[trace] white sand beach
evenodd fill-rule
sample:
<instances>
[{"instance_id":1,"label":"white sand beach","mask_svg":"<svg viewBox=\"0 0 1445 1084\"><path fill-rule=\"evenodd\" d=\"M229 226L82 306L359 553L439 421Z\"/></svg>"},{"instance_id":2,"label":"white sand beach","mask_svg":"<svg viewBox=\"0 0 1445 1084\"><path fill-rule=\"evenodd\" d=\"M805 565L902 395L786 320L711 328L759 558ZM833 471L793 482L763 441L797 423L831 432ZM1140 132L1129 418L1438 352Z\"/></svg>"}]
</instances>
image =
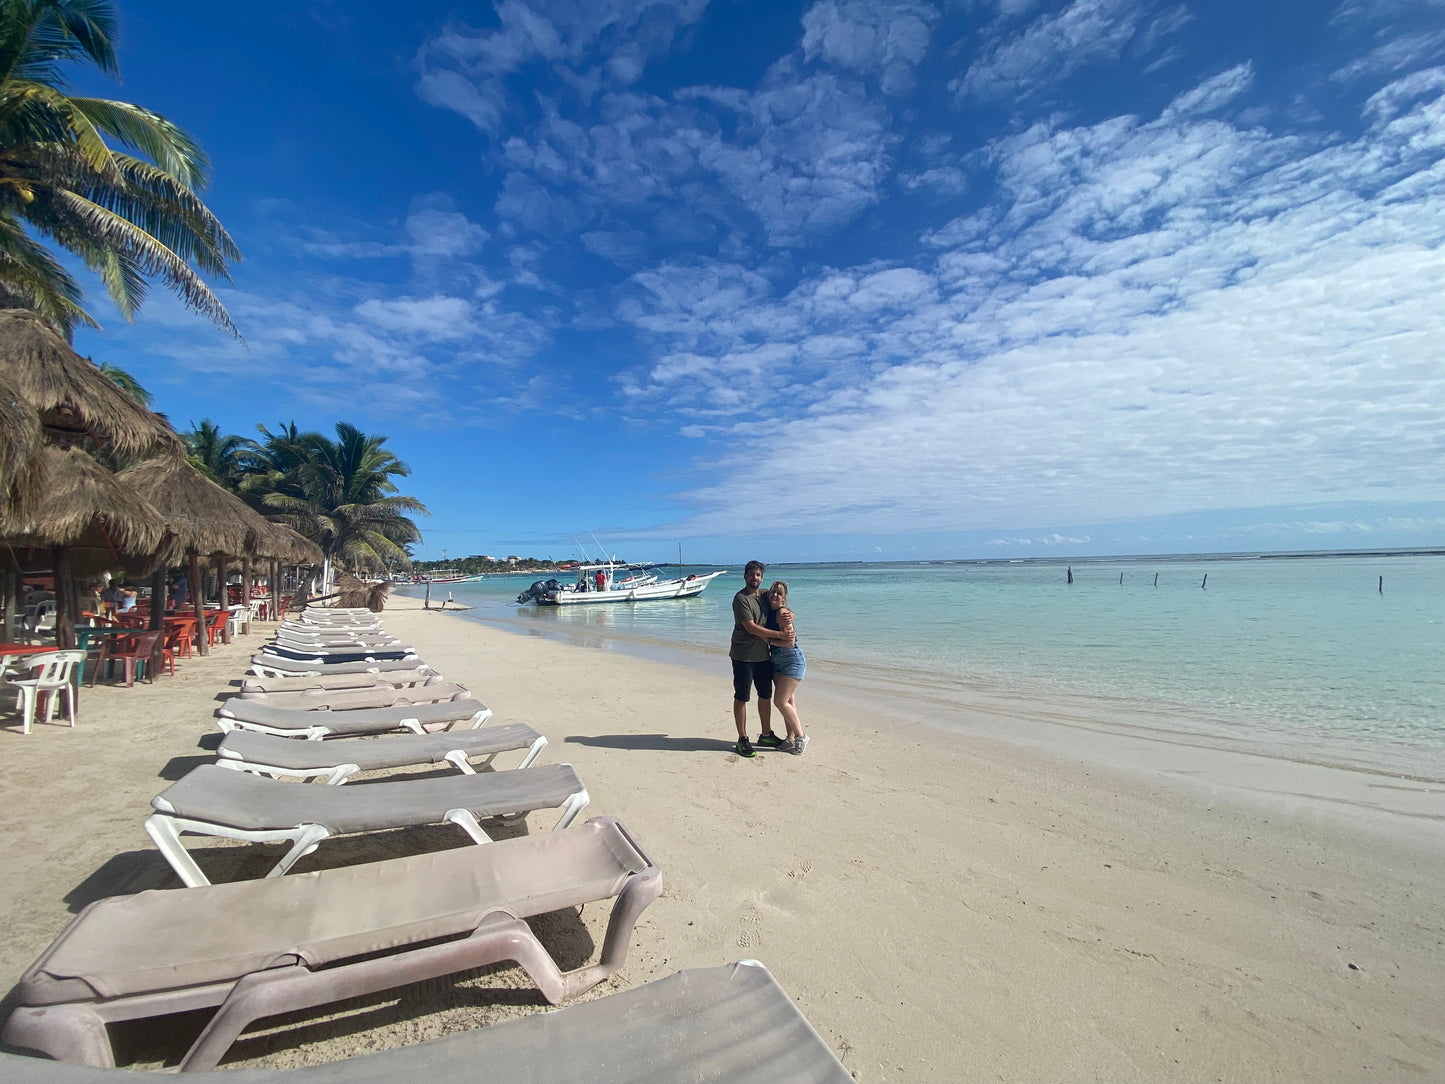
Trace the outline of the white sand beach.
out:
<instances>
[{"instance_id":1,"label":"white sand beach","mask_svg":"<svg viewBox=\"0 0 1445 1084\"><path fill-rule=\"evenodd\" d=\"M1059 719L1052 705L979 703L968 733L929 726L915 706L890 711L887 690L843 698L810 677L798 697L812 741L805 757L765 752L750 761L733 755L729 681L721 646L715 673L500 631L395 598L383 616L389 629L493 708L496 722L528 722L551 740L543 761L574 763L592 798L586 815L618 815L663 869L666 889L639 922L626 967L591 997L691 967L761 959L859 1081L1417 1081L1445 1079L1445 831L1441 796L1410 782L1346 773L1234 771L1228 785L1190 779L1208 752L1181 744L1111 767L1114 721ZM7 990L77 910L102 895L179 885L141 830L152 795L209 755L219 737L210 714L269 626L148 686L85 689L79 726L0 730L5 818L1 899L11 919L0 957ZM242 1040L227 1064L303 1065L412 1042L546 1007L515 970L495 969L366 1000L330 1016ZM298 870L465 842L460 831L445 827L357 842L327 841ZM604 907L539 921L541 934L561 957L592 951L606 921ZM155 1028L128 1033L120 1053L138 1065L162 1065L169 1049ZM240 845L198 843L209 869L251 872ZM1080 735L1075 755L1028 737L1045 721ZM555 813L529 817L529 831L549 830Z\"/></svg>"}]
</instances>

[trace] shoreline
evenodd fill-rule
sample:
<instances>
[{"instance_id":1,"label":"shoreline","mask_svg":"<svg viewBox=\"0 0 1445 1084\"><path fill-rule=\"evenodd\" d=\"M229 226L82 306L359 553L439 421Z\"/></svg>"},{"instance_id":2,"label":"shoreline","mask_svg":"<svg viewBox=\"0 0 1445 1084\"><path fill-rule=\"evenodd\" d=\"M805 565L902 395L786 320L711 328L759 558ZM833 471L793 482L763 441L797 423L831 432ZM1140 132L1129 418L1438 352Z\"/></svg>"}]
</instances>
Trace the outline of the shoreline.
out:
<instances>
[{"instance_id":1,"label":"shoreline","mask_svg":"<svg viewBox=\"0 0 1445 1084\"><path fill-rule=\"evenodd\" d=\"M859 1081L1050 1080L1119 1084L1256 1079L1309 1080L1328 1084L1445 1078L1445 917L1445 869L1432 849L1305 810L1286 815L1232 791L1195 788L1169 774L1135 775L1019 742L929 727L889 706L804 692L804 719L814 740L803 758L765 752L749 761L733 755L726 676L497 630L474 620L442 621L399 599L383 615L388 629L494 709L496 724L525 721L549 737L544 763L572 762L592 797L584 816L617 815L664 871L664 895L642 914L624 967L592 997L687 969L752 957L764 962ZM181 888L141 829L151 796L212 755L217 732L211 715L271 626L152 685L85 689L78 726L1 732L11 813L0 847L9 876L0 893L13 919L1 958L10 985L90 899L149 888ZM249 1032L225 1064L282 1067L327 1062L546 1009L515 968L493 968L362 1000L302 1025ZM297 870L386 858L418 846L468 845L445 827L324 842ZM605 908L539 921L538 934L559 958L587 960L602 942ZM260 868L237 843L197 841L206 869ZM165 1025L131 1036L131 1064L163 1065ZM524 830L549 832L556 815L532 814Z\"/></svg>"},{"instance_id":2,"label":"shoreline","mask_svg":"<svg viewBox=\"0 0 1445 1084\"><path fill-rule=\"evenodd\" d=\"M827 699L834 707L866 701L874 712L917 723L931 729L1032 747L1069 760L1087 760L1099 767L1145 778L1168 779L1197 791L1227 790L1237 797L1295 815L1324 816L1415 842L1445 856L1445 777L1406 773L1384 767L1288 755L1277 747L1248 748L1236 737L1197 725L1180 727L1180 706L1003 686L948 684L912 671L879 667L866 672L811 661L803 695ZM444 612L511 636L545 639L570 646L648 660L690 671L715 683L721 700L728 699L722 649L713 655L687 643L667 644L602 630L549 627L528 628L455 605ZM393 595L388 604L417 602L409 596Z\"/></svg>"}]
</instances>

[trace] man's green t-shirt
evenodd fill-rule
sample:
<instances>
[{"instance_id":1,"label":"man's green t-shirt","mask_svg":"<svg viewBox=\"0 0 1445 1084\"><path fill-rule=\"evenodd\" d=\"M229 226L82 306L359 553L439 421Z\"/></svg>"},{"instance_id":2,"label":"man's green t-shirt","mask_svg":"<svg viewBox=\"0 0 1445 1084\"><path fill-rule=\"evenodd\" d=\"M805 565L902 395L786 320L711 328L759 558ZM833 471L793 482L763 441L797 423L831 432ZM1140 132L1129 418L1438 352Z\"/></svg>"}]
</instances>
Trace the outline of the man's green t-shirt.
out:
<instances>
[{"instance_id":1,"label":"man's green t-shirt","mask_svg":"<svg viewBox=\"0 0 1445 1084\"><path fill-rule=\"evenodd\" d=\"M750 595L745 587L735 594L732 605L735 623L730 646L730 658L741 661L754 662L768 661L770 655L768 642L748 632L742 624L746 621L751 621L761 626L766 626L767 613L761 592Z\"/></svg>"}]
</instances>

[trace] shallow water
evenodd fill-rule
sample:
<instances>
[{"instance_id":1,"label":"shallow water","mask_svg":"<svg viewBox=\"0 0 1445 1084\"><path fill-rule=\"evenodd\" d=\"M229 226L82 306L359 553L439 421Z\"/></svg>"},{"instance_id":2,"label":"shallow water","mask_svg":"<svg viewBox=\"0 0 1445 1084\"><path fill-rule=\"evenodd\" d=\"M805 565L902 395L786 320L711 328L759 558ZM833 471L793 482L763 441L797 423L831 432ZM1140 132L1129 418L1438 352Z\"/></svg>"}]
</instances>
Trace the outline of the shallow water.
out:
<instances>
[{"instance_id":1,"label":"shallow water","mask_svg":"<svg viewBox=\"0 0 1445 1084\"><path fill-rule=\"evenodd\" d=\"M1271 755L1445 779L1445 557L1339 555L1283 558L1152 558L1058 562L944 562L772 566L765 581L786 580L809 665L833 673L906 674L906 683L932 695L952 689L1053 698L1088 698L1096 710L1168 716L1171 726ZM433 590L433 602L448 596L472 608L465 616L517 631L555 635L601 648L673 647L724 655L731 624L730 596L742 583L738 567L696 599L562 608L517 605L513 599L536 576L505 576Z\"/></svg>"}]
</instances>

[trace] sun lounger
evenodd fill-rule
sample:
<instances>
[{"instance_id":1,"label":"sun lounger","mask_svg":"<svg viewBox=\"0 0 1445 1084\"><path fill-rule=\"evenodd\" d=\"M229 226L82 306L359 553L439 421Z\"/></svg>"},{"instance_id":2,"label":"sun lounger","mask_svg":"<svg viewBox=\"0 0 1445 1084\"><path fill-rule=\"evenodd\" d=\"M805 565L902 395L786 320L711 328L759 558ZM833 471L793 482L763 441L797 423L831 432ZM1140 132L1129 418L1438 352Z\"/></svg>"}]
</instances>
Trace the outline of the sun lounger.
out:
<instances>
[{"instance_id":1,"label":"sun lounger","mask_svg":"<svg viewBox=\"0 0 1445 1084\"><path fill-rule=\"evenodd\" d=\"M398 643L397 638L381 632L344 631L340 630L316 631L306 631L281 628L277 630L273 638L279 641L297 642L318 645L355 643L377 645Z\"/></svg>"},{"instance_id":2,"label":"sun lounger","mask_svg":"<svg viewBox=\"0 0 1445 1084\"><path fill-rule=\"evenodd\" d=\"M388 684L356 689L330 690L319 689L285 692L250 692L242 690L238 698L247 702L282 708L331 711L359 708L375 708L409 704L434 703L469 698L471 693L465 687L454 683L438 682L428 685L398 687Z\"/></svg>"},{"instance_id":3,"label":"sun lounger","mask_svg":"<svg viewBox=\"0 0 1445 1084\"><path fill-rule=\"evenodd\" d=\"M333 651L328 649L301 649L273 643L266 645L266 652L279 658L305 662L326 663L368 662L382 660L417 660L414 649L409 646L393 648L368 648L346 649Z\"/></svg>"},{"instance_id":4,"label":"sun lounger","mask_svg":"<svg viewBox=\"0 0 1445 1084\"><path fill-rule=\"evenodd\" d=\"M322 1065L289 1070L231 1069L214 1072L215 1084L383 1084L424 1079L429 1084L570 1084L584 1080L592 1084L685 1081L724 1084L850 1084L854 1079L763 965L751 960L721 967L688 970L612 995L425 1042ZM13 1084L121 1084L135 1075L0 1053L0 1077Z\"/></svg>"},{"instance_id":5,"label":"sun lounger","mask_svg":"<svg viewBox=\"0 0 1445 1084\"><path fill-rule=\"evenodd\" d=\"M245 729L282 736L319 739L331 736L377 735L397 730L408 730L417 734L456 727L458 723L478 727L492 714L485 704L473 699L454 700L438 704L403 705L394 707L335 711L312 711L274 707L233 696L217 709L218 724L222 730Z\"/></svg>"},{"instance_id":6,"label":"sun lounger","mask_svg":"<svg viewBox=\"0 0 1445 1084\"><path fill-rule=\"evenodd\" d=\"M403 687L432 683L441 681L441 676L426 666L418 669L381 672L370 671L354 674L322 675L318 674L278 678L246 678L241 681L240 692L244 698L248 693L266 693L317 690L341 690L384 686Z\"/></svg>"},{"instance_id":7,"label":"sun lounger","mask_svg":"<svg viewBox=\"0 0 1445 1084\"><path fill-rule=\"evenodd\" d=\"M389 686L399 688L442 682L443 678L439 673L424 665L419 665L410 669L381 671L367 670L356 673L314 673L280 677L262 678L248 675L241 679L239 691L242 695L250 693L301 692L311 690L325 690L334 691Z\"/></svg>"},{"instance_id":8,"label":"sun lounger","mask_svg":"<svg viewBox=\"0 0 1445 1084\"><path fill-rule=\"evenodd\" d=\"M211 765L198 766L151 801L155 812L145 821L145 829L187 886L210 883L180 842L182 832L257 842L292 841L292 846L267 876L280 876L328 836L454 822L479 844L491 841L478 822L482 818L520 816L538 809L559 808L563 811L555 828L566 828L589 801L588 794L569 763L509 771L369 783L336 787L285 782Z\"/></svg>"},{"instance_id":9,"label":"sun lounger","mask_svg":"<svg viewBox=\"0 0 1445 1084\"><path fill-rule=\"evenodd\" d=\"M661 891L661 873L618 821L599 817L572 830L283 878L179 890L156 890L98 901L82 911L22 977L16 992L21 1005L5 1025L5 1042L70 1061L113 1066L105 1024L201 1008L220 1007L181 1063L181 1069L211 1068L252 1021L511 959L524 968L550 1003L557 1004L596 985L622 964L637 916ZM616 897L600 961L564 974L526 925L524 918ZM341 795L366 789L272 784L289 790ZM396 1080L422 1079L430 1075L421 1069Z\"/></svg>"},{"instance_id":10,"label":"sun lounger","mask_svg":"<svg viewBox=\"0 0 1445 1084\"><path fill-rule=\"evenodd\" d=\"M289 775L308 779L325 775L329 784L342 784L356 772L430 763L451 763L466 775L475 772L469 760L485 756L489 765L497 753L515 750L528 750L518 769L530 767L548 741L525 723L506 725L420 735L394 735L372 739L311 741L241 730L228 732L218 750L218 765L274 776Z\"/></svg>"},{"instance_id":11,"label":"sun lounger","mask_svg":"<svg viewBox=\"0 0 1445 1084\"><path fill-rule=\"evenodd\" d=\"M418 660L380 660L372 662L343 663L304 662L263 652L252 656L250 671L258 677L317 676L350 675L365 673L388 673L430 668Z\"/></svg>"}]
</instances>

